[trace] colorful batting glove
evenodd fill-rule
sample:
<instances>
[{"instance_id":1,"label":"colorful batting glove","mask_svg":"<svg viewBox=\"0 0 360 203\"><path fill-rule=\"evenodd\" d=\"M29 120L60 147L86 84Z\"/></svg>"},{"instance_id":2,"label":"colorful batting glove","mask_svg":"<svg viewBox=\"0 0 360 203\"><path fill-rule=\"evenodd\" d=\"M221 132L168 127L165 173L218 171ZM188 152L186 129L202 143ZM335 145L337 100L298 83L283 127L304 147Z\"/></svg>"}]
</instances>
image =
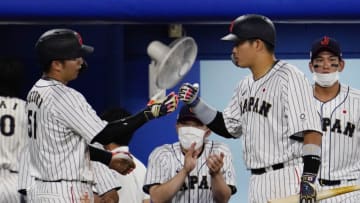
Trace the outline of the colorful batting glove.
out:
<instances>
[{"instance_id":1,"label":"colorful batting glove","mask_svg":"<svg viewBox=\"0 0 360 203\"><path fill-rule=\"evenodd\" d=\"M192 84L188 83L184 83L180 88L178 93L179 97L179 99L191 107L193 107L197 105L200 100L199 95L198 97L199 89L199 85L196 83Z\"/></svg>"},{"instance_id":2,"label":"colorful batting glove","mask_svg":"<svg viewBox=\"0 0 360 203\"><path fill-rule=\"evenodd\" d=\"M317 196L316 188L314 184L314 183L316 179L316 174L306 173L304 173L301 178L300 189L300 203L316 203L316 194Z\"/></svg>"},{"instance_id":3,"label":"colorful batting glove","mask_svg":"<svg viewBox=\"0 0 360 203\"><path fill-rule=\"evenodd\" d=\"M146 110L144 111L145 115L147 118L149 120L163 116L172 112L175 111L178 105L178 95L177 95L173 92L169 93L164 99L156 100L151 100L148 102Z\"/></svg>"}]
</instances>

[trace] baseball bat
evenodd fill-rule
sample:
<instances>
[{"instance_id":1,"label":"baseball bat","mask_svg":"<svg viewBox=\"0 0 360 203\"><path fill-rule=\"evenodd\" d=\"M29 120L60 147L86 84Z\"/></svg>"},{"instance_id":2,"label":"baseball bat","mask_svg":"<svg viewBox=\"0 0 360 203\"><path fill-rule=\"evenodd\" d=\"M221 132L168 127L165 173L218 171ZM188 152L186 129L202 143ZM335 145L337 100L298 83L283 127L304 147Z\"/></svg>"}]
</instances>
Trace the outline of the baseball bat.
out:
<instances>
[{"instance_id":1,"label":"baseball bat","mask_svg":"<svg viewBox=\"0 0 360 203\"><path fill-rule=\"evenodd\" d=\"M355 191L360 190L360 185L355 185L351 186L344 186L326 190L322 191L318 191L317 197L317 201L325 199L339 195ZM298 194L296 195L292 195L284 198L276 199L268 201L268 203L298 203L299 201L299 196Z\"/></svg>"}]
</instances>

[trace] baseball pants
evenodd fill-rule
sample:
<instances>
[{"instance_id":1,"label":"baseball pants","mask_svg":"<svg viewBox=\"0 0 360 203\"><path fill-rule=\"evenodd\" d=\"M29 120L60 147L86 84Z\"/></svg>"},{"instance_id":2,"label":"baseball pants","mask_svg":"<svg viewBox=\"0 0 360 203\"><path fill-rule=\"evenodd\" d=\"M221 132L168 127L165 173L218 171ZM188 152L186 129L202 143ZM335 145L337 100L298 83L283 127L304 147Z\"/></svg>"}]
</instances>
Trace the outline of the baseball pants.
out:
<instances>
[{"instance_id":1,"label":"baseball pants","mask_svg":"<svg viewBox=\"0 0 360 203\"><path fill-rule=\"evenodd\" d=\"M16 203L20 202L20 193L18 193L17 189L18 173L14 172L11 172L7 169L0 169L0 202L12 203Z\"/></svg>"},{"instance_id":2,"label":"baseball pants","mask_svg":"<svg viewBox=\"0 0 360 203\"><path fill-rule=\"evenodd\" d=\"M267 203L269 200L274 199L286 197L292 195L299 193L300 180L302 173L302 164L294 166L288 166L281 169L276 170L267 172L260 175L252 175L250 178L248 203Z\"/></svg>"},{"instance_id":3,"label":"baseball pants","mask_svg":"<svg viewBox=\"0 0 360 203\"><path fill-rule=\"evenodd\" d=\"M88 183L85 183L77 181L69 181L49 182L45 182L36 180L34 186L30 188L29 193L28 201L31 203L49 203L47 202L56 203L94 203L94 199L92 189L92 184Z\"/></svg>"}]
</instances>

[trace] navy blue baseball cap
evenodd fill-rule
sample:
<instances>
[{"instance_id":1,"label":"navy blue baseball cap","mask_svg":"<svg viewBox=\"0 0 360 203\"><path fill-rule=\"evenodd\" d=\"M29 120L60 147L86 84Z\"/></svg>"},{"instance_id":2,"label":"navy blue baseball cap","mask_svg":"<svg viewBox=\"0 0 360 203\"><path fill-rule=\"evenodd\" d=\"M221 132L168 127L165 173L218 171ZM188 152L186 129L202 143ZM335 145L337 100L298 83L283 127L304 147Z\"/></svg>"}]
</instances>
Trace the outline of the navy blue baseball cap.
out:
<instances>
[{"instance_id":1,"label":"navy blue baseball cap","mask_svg":"<svg viewBox=\"0 0 360 203\"><path fill-rule=\"evenodd\" d=\"M311 61L312 60L322 51L328 51L339 57L340 59L342 58L342 54L340 46L338 42L334 39L327 36L325 36L321 38L316 40L313 42L310 54Z\"/></svg>"},{"instance_id":2,"label":"navy blue baseball cap","mask_svg":"<svg viewBox=\"0 0 360 203\"><path fill-rule=\"evenodd\" d=\"M182 122L191 120L196 122L202 125L204 124L196 117L196 116L187 105L183 105L180 110L179 114L177 116L177 122Z\"/></svg>"}]
</instances>

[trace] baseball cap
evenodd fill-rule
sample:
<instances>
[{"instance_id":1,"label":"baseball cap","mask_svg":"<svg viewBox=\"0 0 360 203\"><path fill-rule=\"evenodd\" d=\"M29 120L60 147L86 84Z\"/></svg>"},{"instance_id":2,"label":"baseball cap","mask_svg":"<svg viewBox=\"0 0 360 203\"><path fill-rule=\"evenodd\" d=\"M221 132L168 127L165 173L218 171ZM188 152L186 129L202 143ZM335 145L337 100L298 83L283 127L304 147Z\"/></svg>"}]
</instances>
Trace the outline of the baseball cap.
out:
<instances>
[{"instance_id":1,"label":"baseball cap","mask_svg":"<svg viewBox=\"0 0 360 203\"><path fill-rule=\"evenodd\" d=\"M196 116L187 105L183 105L185 106L182 106L178 115L177 116L177 122L182 122L191 120L196 122L202 125L204 124L196 117Z\"/></svg>"},{"instance_id":2,"label":"baseball cap","mask_svg":"<svg viewBox=\"0 0 360 203\"><path fill-rule=\"evenodd\" d=\"M83 40L79 33L70 29L53 29L48 31L41 35L37 42L35 46L39 59L43 62L54 60L60 60L71 59L85 56L93 52L94 48L91 46L83 44Z\"/></svg>"},{"instance_id":3,"label":"baseball cap","mask_svg":"<svg viewBox=\"0 0 360 203\"><path fill-rule=\"evenodd\" d=\"M239 17L234 20L230 25L229 29L230 33L223 37L222 40L233 41L244 41L250 39L258 38L263 40L275 46L276 34L275 27L273 23L270 19L265 16L254 14L247 14Z\"/></svg>"},{"instance_id":4,"label":"baseball cap","mask_svg":"<svg viewBox=\"0 0 360 203\"><path fill-rule=\"evenodd\" d=\"M310 54L311 61L312 60L322 51L329 51L333 53L335 55L341 58L342 56L342 54L340 46L338 42L334 39L327 36L325 36L321 38L316 40L313 42Z\"/></svg>"}]
</instances>

